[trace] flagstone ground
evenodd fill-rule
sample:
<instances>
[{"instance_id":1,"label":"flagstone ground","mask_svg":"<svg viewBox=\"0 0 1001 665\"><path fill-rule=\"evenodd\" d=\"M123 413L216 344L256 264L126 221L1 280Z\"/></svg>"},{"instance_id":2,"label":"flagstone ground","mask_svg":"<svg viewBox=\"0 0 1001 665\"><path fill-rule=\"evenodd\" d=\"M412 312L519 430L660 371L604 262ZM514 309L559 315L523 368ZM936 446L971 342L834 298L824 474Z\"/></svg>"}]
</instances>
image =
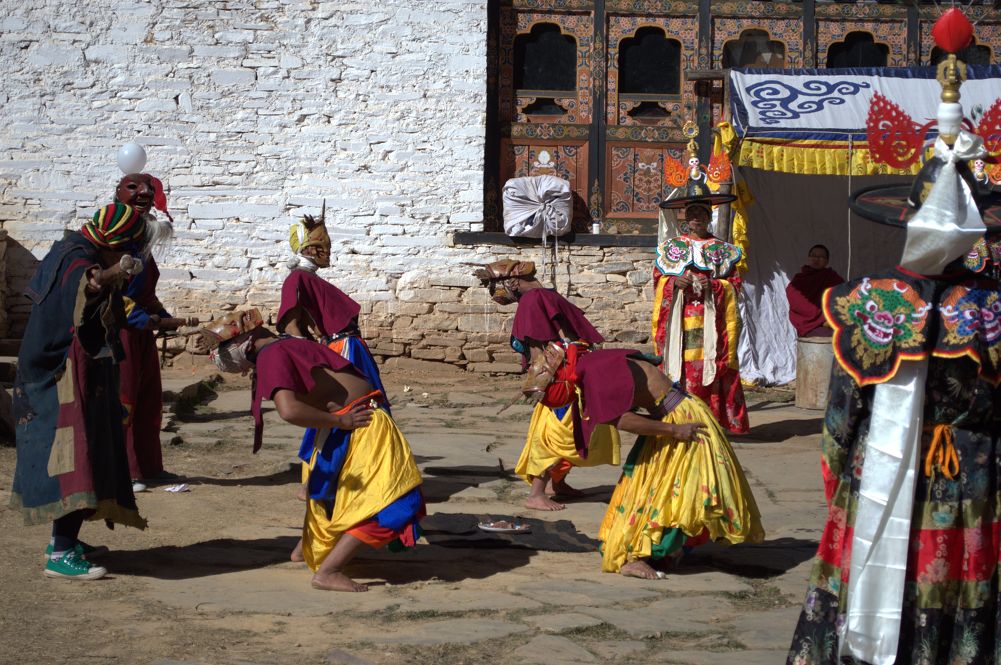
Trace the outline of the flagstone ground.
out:
<instances>
[{"instance_id":1,"label":"flagstone ground","mask_svg":"<svg viewBox=\"0 0 1001 665\"><path fill-rule=\"evenodd\" d=\"M146 532L87 523L82 538L112 548L100 561L111 571L107 579L87 584L50 580L40 574L48 527L23 527L20 515L8 508L14 449L0 449L0 522L5 566L0 567L0 663L129 663L165 665L463 663L671 663L679 665L774 665L784 663L824 512L817 451L822 412L795 409L788 391L749 392L751 433L733 441L763 515L768 540L760 545L701 547L666 581L647 581L600 573L598 554L546 552L519 548L476 549L423 544L402 555L379 551L360 558L348 572L373 587L365 594L326 593L310 589L308 569L287 560L299 534L304 505L293 498L300 473L294 463L301 431L267 412L263 450L252 456L248 380L239 378L209 385L204 360L180 356L165 376L165 392L173 402L162 437L166 464L192 491L173 495L156 486L137 498L150 527ZM588 493L559 513L537 513L520 508L528 487L511 473L521 448L530 410L523 405L496 413L517 391L517 377L495 377L399 358L383 370L396 418L411 443L423 473L429 513L461 513L492 517L524 515L549 520L569 519L583 533L594 538L619 471L610 467L574 470L569 481Z\"/></svg>"}]
</instances>

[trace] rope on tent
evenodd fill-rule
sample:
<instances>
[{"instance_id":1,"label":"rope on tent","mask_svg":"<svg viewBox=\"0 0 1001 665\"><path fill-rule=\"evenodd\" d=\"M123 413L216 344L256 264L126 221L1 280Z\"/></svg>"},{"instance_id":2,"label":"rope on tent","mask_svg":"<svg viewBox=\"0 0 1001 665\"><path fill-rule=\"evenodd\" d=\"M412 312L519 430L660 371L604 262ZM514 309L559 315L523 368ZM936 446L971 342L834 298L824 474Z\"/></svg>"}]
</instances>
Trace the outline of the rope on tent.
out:
<instances>
[{"instance_id":1,"label":"rope on tent","mask_svg":"<svg viewBox=\"0 0 1001 665\"><path fill-rule=\"evenodd\" d=\"M846 277L848 279L852 279L851 266L852 243L851 232L852 227L851 222L851 208L846 206L847 218L847 229L848 251ZM853 192L852 183L853 142L853 136L849 135L848 146L848 177L847 181L848 187L848 197L850 198Z\"/></svg>"}]
</instances>

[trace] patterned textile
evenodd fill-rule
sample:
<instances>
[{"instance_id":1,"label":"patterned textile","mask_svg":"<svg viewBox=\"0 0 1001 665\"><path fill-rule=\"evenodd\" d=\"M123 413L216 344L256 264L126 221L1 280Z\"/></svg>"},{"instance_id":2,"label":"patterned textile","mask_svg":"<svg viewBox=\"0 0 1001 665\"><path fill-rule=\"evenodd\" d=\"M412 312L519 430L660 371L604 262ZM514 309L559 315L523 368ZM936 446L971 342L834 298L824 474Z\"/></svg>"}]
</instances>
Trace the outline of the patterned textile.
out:
<instances>
[{"instance_id":1,"label":"patterned textile","mask_svg":"<svg viewBox=\"0 0 1001 665\"><path fill-rule=\"evenodd\" d=\"M822 441L822 463L829 513L809 584L807 597L786 662L795 665L835 665L838 661L838 626L843 619L849 580L852 543L875 386L911 359L928 359L919 468L915 490L902 622L896 662L932 665L1001 664L998 553L1001 547L1001 392L997 378L997 353L1001 344L1001 329L994 306L1001 291L996 283L968 279L928 279L897 270L835 288L825 301L825 309L836 325L838 361L833 370Z\"/></svg>"},{"instance_id":2,"label":"patterned textile","mask_svg":"<svg viewBox=\"0 0 1001 665\"><path fill-rule=\"evenodd\" d=\"M95 509L93 517L144 529L146 522L138 513L129 475L122 428L123 412L119 399L117 362L123 357L118 334L125 317L117 288L90 295L86 290L87 271L99 263L97 248L80 233L71 233L66 239L56 242L38 267L26 292L33 305L20 350L13 398L17 459L10 505L22 510L26 524L44 523L81 509Z\"/></svg>"},{"instance_id":3,"label":"patterned textile","mask_svg":"<svg viewBox=\"0 0 1001 665\"><path fill-rule=\"evenodd\" d=\"M686 396L662 421L672 424L698 422L706 426L707 434L695 442L680 442L667 437L639 437L623 468L623 473L614 491L599 532L603 572L617 572L628 562L643 558L661 558L680 548L686 540L678 536L700 536L705 530L710 540L733 543L762 541L764 537L759 511L741 467L725 435L706 404L696 397Z\"/></svg>"},{"instance_id":4,"label":"patterned textile","mask_svg":"<svg viewBox=\"0 0 1001 665\"><path fill-rule=\"evenodd\" d=\"M597 427L591 439L587 457L583 459L576 450L570 408L554 409L538 403L533 412L525 444L514 472L530 484L533 477L540 477L548 470L563 461L570 466L582 466L587 467L608 464L618 466L620 462L620 440L618 431L613 426L601 425ZM565 472L558 478L552 473L554 481L566 477Z\"/></svg>"},{"instance_id":5,"label":"patterned textile","mask_svg":"<svg viewBox=\"0 0 1001 665\"><path fill-rule=\"evenodd\" d=\"M98 248L116 250L123 250L131 244L138 243L143 240L145 232L145 220L136 208L121 203L115 203L104 206L95 213L91 222L86 223L79 232Z\"/></svg>"},{"instance_id":6,"label":"patterned textile","mask_svg":"<svg viewBox=\"0 0 1001 665\"><path fill-rule=\"evenodd\" d=\"M742 281L732 268L739 256L739 249L738 254L718 265L730 267L730 272L720 273L714 268L708 272L698 267L703 263L681 257L672 263L659 258L654 270L654 301L652 323L652 336L656 353L665 357L661 368L670 376L670 359L672 339L671 320L680 319L681 369L680 376L671 376L672 380L679 381L684 389L704 400L724 429L732 433L747 433L749 427L743 391L740 380L737 351L741 325L736 302ZM674 287L675 279L686 271L690 274L701 274L708 279L709 289L698 295L691 286L684 290L684 303L680 301ZM712 305L715 342L706 343L707 301ZM680 316L675 316L674 307L683 307ZM710 370L714 377L707 384L705 378ZM715 356L707 360L707 351ZM663 258L670 253L661 252ZM675 271L671 275L663 270Z\"/></svg>"}]
</instances>

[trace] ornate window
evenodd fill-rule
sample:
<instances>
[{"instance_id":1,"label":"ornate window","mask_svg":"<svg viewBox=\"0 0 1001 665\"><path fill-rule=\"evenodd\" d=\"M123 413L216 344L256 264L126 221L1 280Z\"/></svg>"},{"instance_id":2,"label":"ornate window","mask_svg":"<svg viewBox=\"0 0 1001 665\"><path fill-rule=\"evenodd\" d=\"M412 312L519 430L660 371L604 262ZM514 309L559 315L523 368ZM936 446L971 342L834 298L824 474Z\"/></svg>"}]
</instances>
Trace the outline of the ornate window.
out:
<instances>
[{"instance_id":1,"label":"ornate window","mask_svg":"<svg viewBox=\"0 0 1001 665\"><path fill-rule=\"evenodd\" d=\"M738 39L728 41L723 45L722 64L723 68L744 67L769 68L785 68L785 46L781 41L771 40L768 32L760 29L749 29L741 32Z\"/></svg>"},{"instance_id":2,"label":"ornate window","mask_svg":"<svg viewBox=\"0 0 1001 665\"><path fill-rule=\"evenodd\" d=\"M563 34L559 26L551 23L540 23L533 26L529 34L518 35L514 41L514 87L518 90L557 92L564 97L576 90L576 41L573 36Z\"/></svg>"},{"instance_id":3,"label":"ornate window","mask_svg":"<svg viewBox=\"0 0 1001 665\"><path fill-rule=\"evenodd\" d=\"M619 75L618 96L620 101L635 103L627 115L641 122L657 121L670 115L658 101L680 98L681 64L681 41L667 38L664 30L658 27L646 26L638 29L633 36L622 39L619 45L618 62Z\"/></svg>"},{"instance_id":4,"label":"ornate window","mask_svg":"<svg viewBox=\"0 0 1001 665\"><path fill-rule=\"evenodd\" d=\"M831 44L828 50L826 68L872 67L887 67L889 48L886 44L875 42L873 35L867 32L857 32L849 32L842 41Z\"/></svg>"}]
</instances>

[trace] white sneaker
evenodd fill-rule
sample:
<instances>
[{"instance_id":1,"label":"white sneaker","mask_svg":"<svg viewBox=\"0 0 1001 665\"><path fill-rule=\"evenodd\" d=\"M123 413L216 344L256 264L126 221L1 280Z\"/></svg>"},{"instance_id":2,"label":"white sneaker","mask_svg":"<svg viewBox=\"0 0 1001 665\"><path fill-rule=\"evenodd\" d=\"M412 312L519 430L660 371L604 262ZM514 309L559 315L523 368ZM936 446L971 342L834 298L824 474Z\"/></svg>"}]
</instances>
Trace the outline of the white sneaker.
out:
<instances>
[{"instance_id":1,"label":"white sneaker","mask_svg":"<svg viewBox=\"0 0 1001 665\"><path fill-rule=\"evenodd\" d=\"M132 487L133 493L138 493L147 491L147 486L139 480L133 480Z\"/></svg>"}]
</instances>

